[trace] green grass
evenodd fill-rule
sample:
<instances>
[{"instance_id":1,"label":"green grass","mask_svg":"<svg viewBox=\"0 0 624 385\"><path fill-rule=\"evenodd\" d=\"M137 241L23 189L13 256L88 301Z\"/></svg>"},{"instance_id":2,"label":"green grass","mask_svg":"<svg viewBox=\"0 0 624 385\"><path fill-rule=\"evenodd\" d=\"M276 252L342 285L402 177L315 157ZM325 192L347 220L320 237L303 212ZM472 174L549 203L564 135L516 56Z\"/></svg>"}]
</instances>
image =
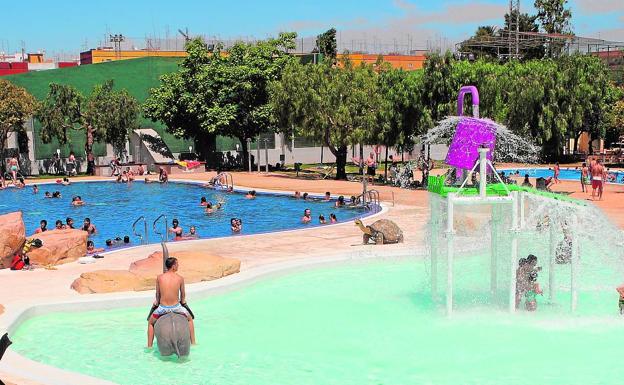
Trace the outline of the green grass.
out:
<instances>
[{"instance_id":1,"label":"green grass","mask_svg":"<svg viewBox=\"0 0 624 385\"><path fill-rule=\"evenodd\" d=\"M179 58L165 58L149 57L143 58L102 63L43 71L34 71L21 74L6 76L4 78L26 89L38 100L43 100L48 92L50 83L68 84L77 88L83 95L88 96L94 86L112 78L116 89L125 89L141 103L145 101L149 93L149 89L158 86L160 77L164 74L176 71ZM78 154L83 153L85 139L83 132L70 132L71 145L60 147L56 141L46 144L41 141L39 135L35 135L35 146L38 159L50 158L57 148L61 148L63 156L67 156L72 149ZM140 117L140 126L154 128L168 145L172 152L188 151L189 141L180 140L165 132L165 126ZM95 147L96 154L101 155L105 154L105 146L101 144ZM34 130L39 133L40 125L36 121Z\"/></svg>"}]
</instances>

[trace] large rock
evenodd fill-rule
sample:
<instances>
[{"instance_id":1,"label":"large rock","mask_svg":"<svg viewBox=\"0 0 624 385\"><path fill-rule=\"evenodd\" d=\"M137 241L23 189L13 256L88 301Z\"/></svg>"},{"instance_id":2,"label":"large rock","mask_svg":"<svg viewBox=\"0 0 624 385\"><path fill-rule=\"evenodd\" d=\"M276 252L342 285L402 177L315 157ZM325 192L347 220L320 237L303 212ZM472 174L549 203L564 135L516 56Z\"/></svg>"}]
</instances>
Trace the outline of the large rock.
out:
<instances>
[{"instance_id":1,"label":"large rock","mask_svg":"<svg viewBox=\"0 0 624 385\"><path fill-rule=\"evenodd\" d=\"M105 293L125 291L142 291L155 289L156 276L162 273L162 252L155 252L148 257L137 261L131 264L128 270L102 270L84 273L72 283L71 288L82 294L97 293ZM170 254L179 260L179 274L184 277L186 283L214 280L240 271L240 260L205 254L200 251L186 251L182 252L171 252Z\"/></svg>"},{"instance_id":2,"label":"large rock","mask_svg":"<svg viewBox=\"0 0 624 385\"><path fill-rule=\"evenodd\" d=\"M43 242L43 247L36 249L32 249L28 253L31 263L43 265L54 265L72 262L86 255L86 246L88 235L85 231L73 229L66 229L64 230L52 230L41 233L34 236Z\"/></svg>"},{"instance_id":3,"label":"large rock","mask_svg":"<svg viewBox=\"0 0 624 385\"><path fill-rule=\"evenodd\" d=\"M22 246L25 240L25 227L23 221L21 212L15 212L0 216L0 268L8 268L10 265L12 257Z\"/></svg>"},{"instance_id":4,"label":"large rock","mask_svg":"<svg viewBox=\"0 0 624 385\"><path fill-rule=\"evenodd\" d=\"M141 291L148 290L155 287L155 277L150 280L126 270L98 270L81 274L81 276L72 283L71 288L82 294L99 293L105 293L125 291Z\"/></svg>"}]
</instances>

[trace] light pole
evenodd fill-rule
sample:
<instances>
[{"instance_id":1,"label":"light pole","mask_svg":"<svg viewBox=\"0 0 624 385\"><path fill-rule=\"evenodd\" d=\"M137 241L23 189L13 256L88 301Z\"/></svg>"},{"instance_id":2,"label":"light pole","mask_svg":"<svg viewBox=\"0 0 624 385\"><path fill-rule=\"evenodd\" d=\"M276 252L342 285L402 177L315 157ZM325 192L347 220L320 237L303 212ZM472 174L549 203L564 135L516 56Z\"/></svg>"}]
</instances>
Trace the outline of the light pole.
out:
<instances>
[{"instance_id":1,"label":"light pole","mask_svg":"<svg viewBox=\"0 0 624 385\"><path fill-rule=\"evenodd\" d=\"M260 137L258 134L256 143L257 145L257 149L256 153L257 157L257 172L260 173Z\"/></svg>"},{"instance_id":2,"label":"light pole","mask_svg":"<svg viewBox=\"0 0 624 385\"><path fill-rule=\"evenodd\" d=\"M251 152L251 138L247 138L246 140L247 142L247 146L248 164L248 172L252 173L250 172L252 171Z\"/></svg>"},{"instance_id":3,"label":"light pole","mask_svg":"<svg viewBox=\"0 0 624 385\"><path fill-rule=\"evenodd\" d=\"M268 143L269 139L267 138L264 139L265 155L265 161L266 165L265 168L267 174L269 171L268 151Z\"/></svg>"}]
</instances>

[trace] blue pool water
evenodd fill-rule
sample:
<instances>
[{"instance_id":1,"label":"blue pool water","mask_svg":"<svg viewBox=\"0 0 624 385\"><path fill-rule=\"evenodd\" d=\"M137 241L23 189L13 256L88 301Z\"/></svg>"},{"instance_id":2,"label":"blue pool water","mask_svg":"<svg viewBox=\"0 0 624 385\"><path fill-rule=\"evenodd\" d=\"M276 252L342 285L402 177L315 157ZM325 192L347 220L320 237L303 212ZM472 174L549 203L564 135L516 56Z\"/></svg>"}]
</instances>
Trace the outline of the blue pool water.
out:
<instances>
[{"instance_id":1,"label":"blue pool water","mask_svg":"<svg viewBox=\"0 0 624 385\"><path fill-rule=\"evenodd\" d=\"M152 231L152 222L161 214L166 214L170 227L172 218L177 218L186 234L193 224L201 238L231 236L230 223L232 216L243 220L243 234L255 234L265 232L295 229L318 225L318 215L322 213L329 222L329 213L335 213L340 223L367 214L362 209L350 208L334 208L334 202L297 200L283 195L259 193L255 200L247 200L242 193L227 193L205 188L200 185L187 183L151 184L136 182L129 184L109 182L83 182L65 186L54 184L40 185L39 194L33 194L31 184L21 190L10 188L0 191L0 214L21 210L23 214L27 235L33 234L42 219L48 220L48 229L53 229L57 218L65 222L67 217L73 218L76 227L81 227L85 217L89 217L99 231L91 238L97 247L104 247L106 239L129 235L135 245L140 240L132 234L132 222L141 215L147 218L150 243L159 242L161 238ZM223 208L211 214L205 214L199 203L202 196L214 203L220 200L225 202ZM305 208L311 208L313 224L305 225L299 222ZM77 207L70 206L71 197L80 195L87 204ZM61 199L44 199L44 191L61 191ZM142 233L143 224L137 226ZM156 228L163 230L162 224Z\"/></svg>"},{"instance_id":2,"label":"blue pool water","mask_svg":"<svg viewBox=\"0 0 624 385\"><path fill-rule=\"evenodd\" d=\"M551 169L545 168L537 168L529 169L524 168L520 169L510 169L500 170L508 176L514 174L518 171L521 177L528 173L531 178L537 178L541 177L546 178L553 176L555 172ZM568 168L561 168L559 179L564 180L569 180L580 181L580 176L581 174L580 169ZM620 171L610 171L608 172L616 178L610 182L622 184L624 181L624 172Z\"/></svg>"}]
</instances>

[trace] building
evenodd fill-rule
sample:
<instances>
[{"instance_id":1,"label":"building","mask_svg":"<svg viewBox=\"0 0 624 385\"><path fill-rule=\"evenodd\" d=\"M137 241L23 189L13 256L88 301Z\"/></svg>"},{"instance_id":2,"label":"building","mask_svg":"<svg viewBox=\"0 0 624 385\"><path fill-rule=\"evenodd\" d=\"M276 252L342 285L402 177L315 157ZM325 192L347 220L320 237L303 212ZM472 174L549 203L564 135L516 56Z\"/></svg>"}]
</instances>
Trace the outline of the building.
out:
<instances>
[{"instance_id":1,"label":"building","mask_svg":"<svg viewBox=\"0 0 624 385\"><path fill-rule=\"evenodd\" d=\"M424 51L410 55L388 54L387 55L367 54L357 53L341 54L337 55L339 59L347 57L355 66L361 63L374 65L380 58L385 62L390 64L394 68L398 68L409 71L414 70L422 69L426 60L426 54Z\"/></svg>"},{"instance_id":2,"label":"building","mask_svg":"<svg viewBox=\"0 0 624 385\"><path fill-rule=\"evenodd\" d=\"M31 71L38 71L77 66L78 62L74 61L66 62L55 62L51 60L46 60L43 53L29 53L27 54L18 53L11 55L0 55L0 76L20 74Z\"/></svg>"},{"instance_id":3,"label":"building","mask_svg":"<svg viewBox=\"0 0 624 385\"><path fill-rule=\"evenodd\" d=\"M80 53L80 65L94 64L113 61L152 57L182 58L187 56L186 51L174 51L152 50L143 49L131 50L116 50L112 47L99 47L101 48L92 49Z\"/></svg>"}]
</instances>

